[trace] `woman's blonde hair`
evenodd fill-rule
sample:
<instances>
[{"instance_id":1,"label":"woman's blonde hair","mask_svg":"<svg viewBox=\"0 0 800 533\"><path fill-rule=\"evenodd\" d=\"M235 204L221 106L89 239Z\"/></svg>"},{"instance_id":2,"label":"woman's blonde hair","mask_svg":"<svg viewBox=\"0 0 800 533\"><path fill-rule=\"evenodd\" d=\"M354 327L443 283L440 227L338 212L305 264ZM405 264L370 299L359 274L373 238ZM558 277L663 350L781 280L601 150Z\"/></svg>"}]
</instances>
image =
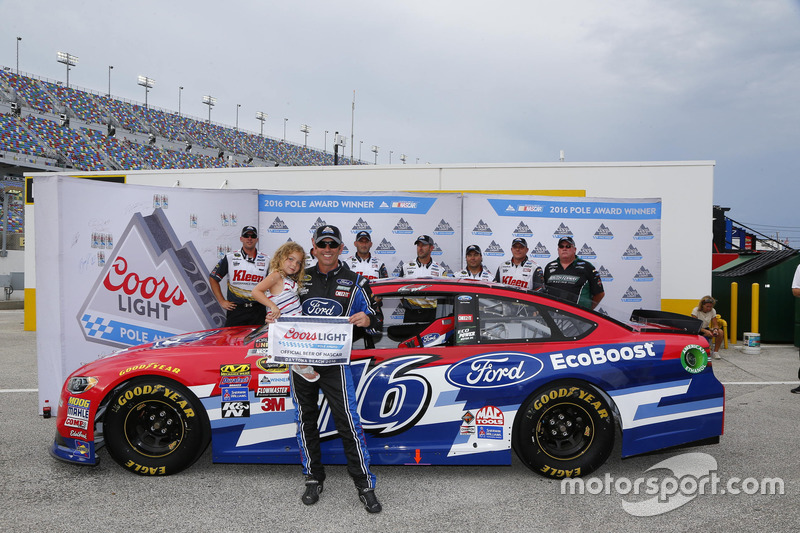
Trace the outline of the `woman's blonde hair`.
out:
<instances>
[{"instance_id":1,"label":"woman's blonde hair","mask_svg":"<svg viewBox=\"0 0 800 533\"><path fill-rule=\"evenodd\" d=\"M712 296L708 295L706 295L700 299L698 306L698 309L702 309L702 306L707 303L711 303L713 307L714 304L715 306L716 301Z\"/></svg>"},{"instance_id":2,"label":"woman's blonde hair","mask_svg":"<svg viewBox=\"0 0 800 533\"><path fill-rule=\"evenodd\" d=\"M287 277L295 281L298 285L298 289L302 287L305 273L305 251L301 245L293 241L287 241L275 251L270 262L270 272L274 271L279 272L282 276ZM300 270L296 273L288 276L283 269L283 263L289 256L295 252L299 253L301 257Z\"/></svg>"}]
</instances>

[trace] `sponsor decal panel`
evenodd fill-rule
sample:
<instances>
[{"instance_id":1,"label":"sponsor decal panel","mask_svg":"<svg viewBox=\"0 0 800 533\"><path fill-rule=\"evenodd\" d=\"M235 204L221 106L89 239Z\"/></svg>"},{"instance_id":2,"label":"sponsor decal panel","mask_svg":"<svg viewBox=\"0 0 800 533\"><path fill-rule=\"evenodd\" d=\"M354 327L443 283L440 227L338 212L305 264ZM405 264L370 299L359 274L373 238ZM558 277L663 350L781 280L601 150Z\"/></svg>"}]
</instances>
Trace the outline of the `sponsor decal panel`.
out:
<instances>
[{"instance_id":1,"label":"sponsor decal panel","mask_svg":"<svg viewBox=\"0 0 800 533\"><path fill-rule=\"evenodd\" d=\"M652 359L661 359L664 352L665 341L657 341L653 342L602 345L591 347L585 347L549 354L549 359L553 370L557 371L575 368L587 367L617 363L621 361L632 361Z\"/></svg>"},{"instance_id":2,"label":"sponsor decal panel","mask_svg":"<svg viewBox=\"0 0 800 533\"><path fill-rule=\"evenodd\" d=\"M200 255L191 242L181 244L162 209L156 209L152 215L134 214L94 285L88 294L76 317L84 337L88 341L119 347L133 346L157 341L183 332L209 329L222 326L225 320L224 312L215 299L208 284L208 272Z\"/></svg>"},{"instance_id":3,"label":"sponsor decal panel","mask_svg":"<svg viewBox=\"0 0 800 533\"><path fill-rule=\"evenodd\" d=\"M221 406L222 418L243 418L241 417L250 418L250 402L242 401L236 401L232 402L222 402Z\"/></svg>"},{"instance_id":4,"label":"sponsor decal panel","mask_svg":"<svg viewBox=\"0 0 800 533\"><path fill-rule=\"evenodd\" d=\"M649 240L654 239L654 235L649 228L642 224L637 230L632 237L636 240Z\"/></svg>"},{"instance_id":5,"label":"sponsor decal panel","mask_svg":"<svg viewBox=\"0 0 800 533\"><path fill-rule=\"evenodd\" d=\"M284 221L279 218L281 217L276 217L273 221L268 228L268 233L289 233L289 228Z\"/></svg>"},{"instance_id":6,"label":"sponsor decal panel","mask_svg":"<svg viewBox=\"0 0 800 533\"><path fill-rule=\"evenodd\" d=\"M630 285L622 297L620 301L627 302L641 302L643 298L641 296L639 292Z\"/></svg>"},{"instance_id":7,"label":"sponsor decal panel","mask_svg":"<svg viewBox=\"0 0 800 533\"><path fill-rule=\"evenodd\" d=\"M652 282L654 279L653 275L650 272L645 266L641 266L637 272L634 276L633 281L636 282Z\"/></svg>"},{"instance_id":8,"label":"sponsor decal panel","mask_svg":"<svg viewBox=\"0 0 800 533\"><path fill-rule=\"evenodd\" d=\"M505 252L501 246L493 239L490 244L487 246L483 252L483 255L490 256L504 256Z\"/></svg>"},{"instance_id":9,"label":"sponsor decal panel","mask_svg":"<svg viewBox=\"0 0 800 533\"><path fill-rule=\"evenodd\" d=\"M220 366L220 376L250 376L251 364L242 364L224 364Z\"/></svg>"},{"instance_id":10,"label":"sponsor decal panel","mask_svg":"<svg viewBox=\"0 0 800 533\"><path fill-rule=\"evenodd\" d=\"M504 414L499 408L492 406L485 406L478 411L476 415L475 422L477 430L477 438L482 439L492 439L499 440L503 438L504 420Z\"/></svg>"},{"instance_id":11,"label":"sponsor decal panel","mask_svg":"<svg viewBox=\"0 0 800 533\"><path fill-rule=\"evenodd\" d=\"M269 325L269 338L272 339L269 346L269 356L274 362L292 364L335 365L349 363L352 340L352 326L346 317L330 316L326 313L319 318L309 316L305 317L294 317L290 320L274 322ZM311 299L304 302L304 306L315 299ZM327 301L341 306L338 302Z\"/></svg>"},{"instance_id":12,"label":"sponsor decal panel","mask_svg":"<svg viewBox=\"0 0 800 533\"><path fill-rule=\"evenodd\" d=\"M242 401L248 401L249 397L249 389L245 387L224 387L221 392L221 400L225 402Z\"/></svg>"},{"instance_id":13,"label":"sponsor decal panel","mask_svg":"<svg viewBox=\"0 0 800 533\"><path fill-rule=\"evenodd\" d=\"M476 389L492 389L519 385L533 378L543 370L544 366L543 362L537 357L527 354L515 352L492 352L468 358L450 367L446 373L445 377L448 382L457 387Z\"/></svg>"}]
</instances>

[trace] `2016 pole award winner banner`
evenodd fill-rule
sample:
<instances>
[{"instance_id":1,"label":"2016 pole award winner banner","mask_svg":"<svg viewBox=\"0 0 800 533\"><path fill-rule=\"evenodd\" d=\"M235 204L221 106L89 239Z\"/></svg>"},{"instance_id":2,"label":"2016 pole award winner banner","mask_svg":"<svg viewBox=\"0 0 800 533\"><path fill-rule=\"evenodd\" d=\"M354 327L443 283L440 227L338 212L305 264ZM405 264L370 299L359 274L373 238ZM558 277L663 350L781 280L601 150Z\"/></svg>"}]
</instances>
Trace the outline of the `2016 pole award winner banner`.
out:
<instances>
[{"instance_id":1,"label":"2016 pole award winner banner","mask_svg":"<svg viewBox=\"0 0 800 533\"><path fill-rule=\"evenodd\" d=\"M253 190L230 190L226 191L122 185L60 176L35 177L36 211L35 217L37 301L37 340L40 406L46 398L56 410L60 388L67 375L80 366L114 350L153 341L176 334L218 327L224 325L224 313L208 287L209 270L227 250L240 248L241 226L257 224L257 192Z\"/></svg>"},{"instance_id":2,"label":"2016 pole award winner banner","mask_svg":"<svg viewBox=\"0 0 800 533\"><path fill-rule=\"evenodd\" d=\"M269 325L269 335L268 356L277 363L331 366L349 364L352 344L352 326L346 317L321 318L317 317L293 317L285 320L280 320Z\"/></svg>"},{"instance_id":3,"label":"2016 pole award winner banner","mask_svg":"<svg viewBox=\"0 0 800 533\"><path fill-rule=\"evenodd\" d=\"M632 310L640 308L659 309L661 304L660 243L661 199L624 199L465 194L463 198L463 245L479 244L483 251L484 263L494 272L501 263L511 257L510 245L513 238L524 237L528 242L530 258L543 267L549 262L558 258L557 242L561 236L572 236L576 244L578 257L590 262L598 269L604 285L605 295L597 310L622 320L628 320Z\"/></svg>"},{"instance_id":4,"label":"2016 pole award winner banner","mask_svg":"<svg viewBox=\"0 0 800 533\"><path fill-rule=\"evenodd\" d=\"M457 193L426 194L391 192L305 192L259 191L260 224L259 228L260 248L270 254L288 239L297 242L307 249L311 246L311 235L318 226L329 224L337 226L342 233L344 245L341 255L342 259L354 254L355 235L360 231L369 231L373 244L371 252L385 263L390 276L398 276L402 262L413 261L416 257L415 239L422 234L430 235L434 240L433 258L444 266L450 275L461 268L462 261L461 238L461 195Z\"/></svg>"}]
</instances>

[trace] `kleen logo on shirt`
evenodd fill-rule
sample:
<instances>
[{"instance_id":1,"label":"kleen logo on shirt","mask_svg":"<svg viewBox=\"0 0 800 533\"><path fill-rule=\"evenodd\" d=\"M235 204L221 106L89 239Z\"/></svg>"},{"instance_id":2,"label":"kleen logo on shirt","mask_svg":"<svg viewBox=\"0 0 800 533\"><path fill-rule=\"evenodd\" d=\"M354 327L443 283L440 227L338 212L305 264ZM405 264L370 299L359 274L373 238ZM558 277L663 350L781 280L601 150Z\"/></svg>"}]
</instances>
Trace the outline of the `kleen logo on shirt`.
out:
<instances>
[{"instance_id":1,"label":"kleen logo on shirt","mask_svg":"<svg viewBox=\"0 0 800 533\"><path fill-rule=\"evenodd\" d=\"M252 282L259 283L263 278L263 276L254 274L250 274L245 270L234 270L232 278L232 281L245 282Z\"/></svg>"}]
</instances>

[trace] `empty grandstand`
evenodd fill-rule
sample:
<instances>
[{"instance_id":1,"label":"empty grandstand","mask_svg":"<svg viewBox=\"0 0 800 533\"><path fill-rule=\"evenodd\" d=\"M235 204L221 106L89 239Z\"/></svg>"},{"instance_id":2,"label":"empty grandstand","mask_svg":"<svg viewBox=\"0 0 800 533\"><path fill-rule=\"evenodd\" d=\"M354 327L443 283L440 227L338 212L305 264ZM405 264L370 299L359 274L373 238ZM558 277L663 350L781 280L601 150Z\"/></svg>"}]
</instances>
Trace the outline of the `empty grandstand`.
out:
<instances>
[{"instance_id":1,"label":"empty grandstand","mask_svg":"<svg viewBox=\"0 0 800 533\"><path fill-rule=\"evenodd\" d=\"M19 170L48 170L71 169L84 171L111 170L205 168L272 166L318 166L335 164L333 154L224 125L149 106L76 87L64 87L61 83L1 67L0 72L0 173L19 174ZM344 165L366 163L340 156L338 163Z\"/></svg>"}]
</instances>

